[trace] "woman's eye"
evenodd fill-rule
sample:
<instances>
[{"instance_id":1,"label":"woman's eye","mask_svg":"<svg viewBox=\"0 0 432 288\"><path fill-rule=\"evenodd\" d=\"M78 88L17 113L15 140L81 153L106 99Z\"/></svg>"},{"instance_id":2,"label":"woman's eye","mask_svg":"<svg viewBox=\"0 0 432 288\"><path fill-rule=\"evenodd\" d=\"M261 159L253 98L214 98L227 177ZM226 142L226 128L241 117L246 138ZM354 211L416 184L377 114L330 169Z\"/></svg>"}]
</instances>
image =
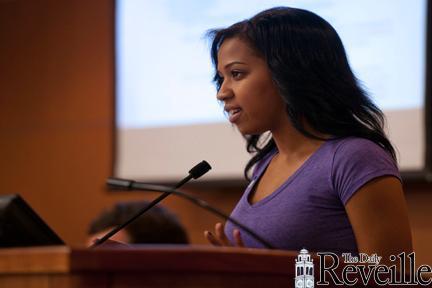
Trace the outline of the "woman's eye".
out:
<instances>
[{"instance_id":1,"label":"woman's eye","mask_svg":"<svg viewBox=\"0 0 432 288\"><path fill-rule=\"evenodd\" d=\"M243 74L242 72L238 71L234 71L236 70L232 71L231 70L231 74L234 79L236 79L240 78Z\"/></svg>"}]
</instances>

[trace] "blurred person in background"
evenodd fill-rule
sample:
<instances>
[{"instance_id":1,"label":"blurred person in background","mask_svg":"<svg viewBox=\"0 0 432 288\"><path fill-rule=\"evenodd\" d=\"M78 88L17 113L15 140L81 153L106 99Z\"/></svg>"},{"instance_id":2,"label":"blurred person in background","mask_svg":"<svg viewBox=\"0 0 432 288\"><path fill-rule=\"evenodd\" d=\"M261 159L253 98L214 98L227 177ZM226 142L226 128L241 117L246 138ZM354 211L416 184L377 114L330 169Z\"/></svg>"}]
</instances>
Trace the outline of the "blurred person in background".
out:
<instances>
[{"instance_id":1,"label":"blurred person in background","mask_svg":"<svg viewBox=\"0 0 432 288\"><path fill-rule=\"evenodd\" d=\"M182 225L176 215L161 206L154 206L149 210L123 229L118 232L110 238L110 240L123 243L136 244L189 244L187 233ZM125 222L147 206L151 202L145 201L131 201L127 202L120 202L114 205L111 209L104 211L95 218L91 223L88 230L88 236L87 244L91 245L96 239L101 238L112 229Z\"/></svg>"}]
</instances>

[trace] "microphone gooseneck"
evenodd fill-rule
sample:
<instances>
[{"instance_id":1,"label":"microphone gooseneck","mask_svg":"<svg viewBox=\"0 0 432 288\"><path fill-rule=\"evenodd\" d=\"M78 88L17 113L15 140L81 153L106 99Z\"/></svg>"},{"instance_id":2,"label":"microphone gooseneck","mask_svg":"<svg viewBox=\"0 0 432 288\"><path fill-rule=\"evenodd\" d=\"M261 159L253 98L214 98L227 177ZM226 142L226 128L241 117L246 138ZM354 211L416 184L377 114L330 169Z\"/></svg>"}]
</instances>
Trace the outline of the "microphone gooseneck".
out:
<instances>
[{"instance_id":1,"label":"microphone gooseneck","mask_svg":"<svg viewBox=\"0 0 432 288\"><path fill-rule=\"evenodd\" d=\"M158 197L138 212L124 223L119 225L110 231L101 238L96 240L89 248L94 248L102 244L119 231L124 228L147 211L154 207L158 203L171 194L171 192L167 190L168 191L163 191L164 193ZM206 161L202 161L196 165L189 171L189 175L183 179L173 187L175 189L179 188L192 179L197 179L209 171L212 167ZM106 181L109 187L119 189L128 190L137 189L133 187L137 182L130 180L121 179L115 178L110 178Z\"/></svg>"},{"instance_id":2,"label":"microphone gooseneck","mask_svg":"<svg viewBox=\"0 0 432 288\"><path fill-rule=\"evenodd\" d=\"M254 231L239 222L233 218L229 216L217 209L213 207L203 200L199 199L198 197L192 196L186 193L181 192L175 189L160 185L155 185L144 183L128 180L121 180L128 182L127 185L121 186L121 187L113 185L113 182L108 179L109 187L116 188L127 187L132 190L155 191L165 193L161 195L165 195L166 193L175 195L186 199L203 208L213 213L227 221L231 222L242 229L252 237L259 242L269 249L275 249L268 241L264 240L261 236L257 235Z\"/></svg>"}]
</instances>

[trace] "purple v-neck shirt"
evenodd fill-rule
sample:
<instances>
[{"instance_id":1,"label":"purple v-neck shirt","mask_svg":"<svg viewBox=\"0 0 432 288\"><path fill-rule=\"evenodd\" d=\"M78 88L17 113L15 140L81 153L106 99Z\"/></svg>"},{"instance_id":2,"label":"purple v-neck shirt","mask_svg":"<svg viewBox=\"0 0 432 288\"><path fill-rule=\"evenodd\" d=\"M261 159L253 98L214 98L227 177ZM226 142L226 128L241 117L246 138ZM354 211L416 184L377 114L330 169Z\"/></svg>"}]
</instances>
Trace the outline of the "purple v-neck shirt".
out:
<instances>
[{"instance_id":1,"label":"purple v-neck shirt","mask_svg":"<svg viewBox=\"0 0 432 288\"><path fill-rule=\"evenodd\" d=\"M358 249L351 225L345 210L345 205L357 190L369 181L375 178L383 176L393 176L401 179L396 163L386 151L373 142L362 138L349 137L340 139L329 140L324 143L304 162L302 166L277 189L272 193L255 204L251 205L248 199L256 184L277 151L274 150L264 157L256 166L250 183L231 215L235 219L252 230L278 249L297 250L304 248L314 252L325 251L339 253L348 252L357 253ZM240 229L245 246L250 247L264 248L262 244ZM234 225L228 221L224 229L230 241L234 243L232 233Z\"/></svg>"}]
</instances>

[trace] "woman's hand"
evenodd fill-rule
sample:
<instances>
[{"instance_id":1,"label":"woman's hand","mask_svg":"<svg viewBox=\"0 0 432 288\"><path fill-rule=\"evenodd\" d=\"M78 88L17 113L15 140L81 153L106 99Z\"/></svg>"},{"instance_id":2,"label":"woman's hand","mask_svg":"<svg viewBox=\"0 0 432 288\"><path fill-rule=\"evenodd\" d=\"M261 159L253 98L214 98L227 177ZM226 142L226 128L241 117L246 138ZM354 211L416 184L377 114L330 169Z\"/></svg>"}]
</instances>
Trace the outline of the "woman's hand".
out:
<instances>
[{"instance_id":1,"label":"woman's hand","mask_svg":"<svg viewBox=\"0 0 432 288\"><path fill-rule=\"evenodd\" d=\"M219 222L215 224L215 233L213 233L209 231L204 231L204 235L209 242L213 245L218 246L231 246L244 247L244 244L239 230L234 228L233 233L233 237L236 245L232 245L226 236L224 230L224 224L223 224Z\"/></svg>"}]
</instances>

